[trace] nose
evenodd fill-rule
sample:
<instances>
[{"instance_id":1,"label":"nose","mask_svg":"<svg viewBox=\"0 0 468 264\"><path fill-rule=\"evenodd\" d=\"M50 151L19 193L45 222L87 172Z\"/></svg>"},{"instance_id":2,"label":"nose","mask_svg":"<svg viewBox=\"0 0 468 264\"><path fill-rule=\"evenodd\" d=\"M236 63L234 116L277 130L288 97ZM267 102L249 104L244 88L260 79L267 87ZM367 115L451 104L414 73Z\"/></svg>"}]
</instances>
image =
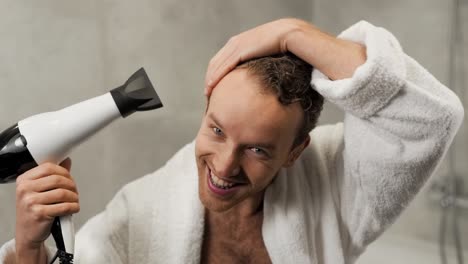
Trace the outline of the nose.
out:
<instances>
[{"instance_id":1,"label":"nose","mask_svg":"<svg viewBox=\"0 0 468 264\"><path fill-rule=\"evenodd\" d=\"M225 148L225 149L219 152L215 157L214 161L213 161L215 169L215 174L218 176L227 178L229 177L238 175L240 171L239 160L239 158L236 150L235 149Z\"/></svg>"}]
</instances>

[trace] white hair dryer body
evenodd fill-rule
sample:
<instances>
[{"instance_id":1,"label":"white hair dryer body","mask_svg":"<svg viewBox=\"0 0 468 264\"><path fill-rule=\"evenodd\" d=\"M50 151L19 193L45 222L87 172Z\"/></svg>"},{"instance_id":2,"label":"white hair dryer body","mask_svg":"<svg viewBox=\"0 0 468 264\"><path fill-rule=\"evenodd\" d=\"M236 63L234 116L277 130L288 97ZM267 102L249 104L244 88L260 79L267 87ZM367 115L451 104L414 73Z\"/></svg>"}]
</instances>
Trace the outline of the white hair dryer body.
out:
<instances>
[{"instance_id":1,"label":"white hair dryer body","mask_svg":"<svg viewBox=\"0 0 468 264\"><path fill-rule=\"evenodd\" d=\"M141 68L129 78L125 84L103 95L81 102L58 111L44 113L32 116L20 121L0 134L0 183L7 183L12 182L22 173L44 162L60 163L67 158L73 148L118 118L127 116L137 111L145 111L160 108L162 104L143 68ZM72 263L74 250L74 229L71 215L56 218L51 230L57 246L61 263Z\"/></svg>"}]
</instances>

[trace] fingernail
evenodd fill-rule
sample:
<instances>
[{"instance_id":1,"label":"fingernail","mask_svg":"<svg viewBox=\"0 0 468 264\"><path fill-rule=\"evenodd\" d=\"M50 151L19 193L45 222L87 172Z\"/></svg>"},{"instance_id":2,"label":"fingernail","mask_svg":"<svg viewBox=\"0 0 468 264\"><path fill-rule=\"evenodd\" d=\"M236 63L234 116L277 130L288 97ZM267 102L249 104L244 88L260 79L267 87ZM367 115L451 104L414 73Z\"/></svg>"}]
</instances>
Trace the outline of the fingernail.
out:
<instances>
[{"instance_id":1,"label":"fingernail","mask_svg":"<svg viewBox=\"0 0 468 264\"><path fill-rule=\"evenodd\" d=\"M211 86L213 82L213 80L211 78L208 82L208 86Z\"/></svg>"}]
</instances>

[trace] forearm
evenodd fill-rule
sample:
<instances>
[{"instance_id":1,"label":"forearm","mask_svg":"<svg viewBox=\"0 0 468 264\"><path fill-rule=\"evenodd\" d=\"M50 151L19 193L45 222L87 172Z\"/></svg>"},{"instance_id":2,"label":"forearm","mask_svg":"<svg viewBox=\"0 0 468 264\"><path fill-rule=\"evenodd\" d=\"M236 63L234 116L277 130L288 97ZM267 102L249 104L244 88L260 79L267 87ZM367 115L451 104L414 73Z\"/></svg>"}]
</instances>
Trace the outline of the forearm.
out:
<instances>
[{"instance_id":1,"label":"forearm","mask_svg":"<svg viewBox=\"0 0 468 264\"><path fill-rule=\"evenodd\" d=\"M342 79L351 77L356 69L366 61L366 47L358 43L337 38L324 32L305 22L296 21L284 38L284 44L286 49L307 62L323 73L332 80Z\"/></svg>"},{"instance_id":2,"label":"forearm","mask_svg":"<svg viewBox=\"0 0 468 264\"><path fill-rule=\"evenodd\" d=\"M314 71L312 81L315 87L325 98L345 111L344 134L345 149L337 155L336 164L330 165L340 169L337 173L338 190L343 221L347 227L354 246L362 249L390 225L414 197L437 167L453 138L463 119L463 109L458 98L413 59L406 55L395 37L383 28L376 27L366 22L360 22L343 32L339 37L345 39L351 39L365 43L367 60L354 74L352 79L338 81L331 81L320 72Z\"/></svg>"},{"instance_id":3,"label":"forearm","mask_svg":"<svg viewBox=\"0 0 468 264\"><path fill-rule=\"evenodd\" d=\"M15 255L16 260L15 264L21 264L25 263L30 264L46 264L47 262L47 251L43 242L41 245L37 247L33 248L20 245L17 242L16 247L16 257Z\"/></svg>"}]
</instances>

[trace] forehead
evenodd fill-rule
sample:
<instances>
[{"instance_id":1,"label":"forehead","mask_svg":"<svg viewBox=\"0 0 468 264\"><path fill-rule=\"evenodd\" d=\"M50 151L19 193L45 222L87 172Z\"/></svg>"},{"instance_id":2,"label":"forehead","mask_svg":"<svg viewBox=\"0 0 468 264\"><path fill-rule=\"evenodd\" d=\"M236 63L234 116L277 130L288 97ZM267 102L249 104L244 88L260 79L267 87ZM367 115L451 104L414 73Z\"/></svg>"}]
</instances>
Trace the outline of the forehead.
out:
<instances>
[{"instance_id":1,"label":"forehead","mask_svg":"<svg viewBox=\"0 0 468 264\"><path fill-rule=\"evenodd\" d=\"M261 83L244 69L238 69L231 72L223 78L213 91L207 111L207 117L215 117L221 124L225 133L229 133L242 139L254 141L256 140L271 141L271 143L291 138L293 141L302 116L302 111L298 103L285 106L278 101L277 97L273 92L267 91L263 88Z\"/></svg>"}]
</instances>

